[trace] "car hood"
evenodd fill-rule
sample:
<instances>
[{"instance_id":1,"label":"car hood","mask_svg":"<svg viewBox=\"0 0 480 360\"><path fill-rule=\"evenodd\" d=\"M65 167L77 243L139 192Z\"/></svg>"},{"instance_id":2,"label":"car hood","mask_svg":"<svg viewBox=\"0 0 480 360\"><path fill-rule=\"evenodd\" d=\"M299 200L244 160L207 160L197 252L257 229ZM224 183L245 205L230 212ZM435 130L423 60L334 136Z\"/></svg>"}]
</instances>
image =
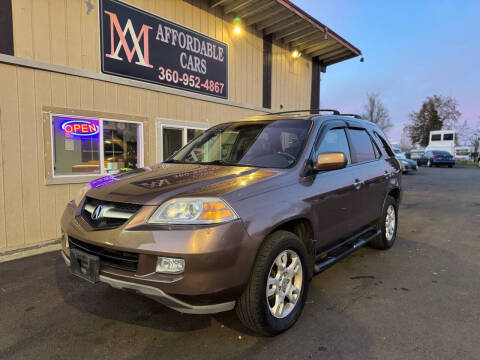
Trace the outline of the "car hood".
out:
<instances>
[{"instance_id":1,"label":"car hood","mask_svg":"<svg viewBox=\"0 0 480 360\"><path fill-rule=\"evenodd\" d=\"M177 196L221 196L227 193L242 189L276 175L279 171L249 167L208 165L162 163L151 167L147 167L116 175L103 177L89 183L90 187L86 195L90 197L106 201L120 202L147 205L157 205L170 198Z\"/></svg>"}]
</instances>

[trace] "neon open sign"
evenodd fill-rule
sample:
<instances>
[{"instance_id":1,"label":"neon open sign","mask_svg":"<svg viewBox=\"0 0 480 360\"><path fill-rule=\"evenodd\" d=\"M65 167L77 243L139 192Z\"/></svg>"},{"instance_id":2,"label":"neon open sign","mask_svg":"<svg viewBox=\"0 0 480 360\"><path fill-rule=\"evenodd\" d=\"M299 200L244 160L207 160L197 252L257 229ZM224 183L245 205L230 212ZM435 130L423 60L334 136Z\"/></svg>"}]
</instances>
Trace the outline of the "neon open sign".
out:
<instances>
[{"instance_id":1,"label":"neon open sign","mask_svg":"<svg viewBox=\"0 0 480 360\"><path fill-rule=\"evenodd\" d=\"M84 120L73 120L64 122L61 126L62 130L67 134L79 136L91 136L95 135L99 133L99 126L95 124L90 121Z\"/></svg>"}]
</instances>

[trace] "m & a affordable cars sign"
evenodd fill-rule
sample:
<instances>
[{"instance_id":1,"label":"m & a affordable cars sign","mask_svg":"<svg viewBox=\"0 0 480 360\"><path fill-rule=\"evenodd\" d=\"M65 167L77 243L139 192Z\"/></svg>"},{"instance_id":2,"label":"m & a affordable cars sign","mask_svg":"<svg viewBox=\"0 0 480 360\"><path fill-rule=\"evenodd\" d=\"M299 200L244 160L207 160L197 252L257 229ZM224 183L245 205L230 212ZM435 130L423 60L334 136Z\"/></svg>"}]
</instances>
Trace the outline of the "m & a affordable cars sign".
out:
<instances>
[{"instance_id":1,"label":"m & a affordable cars sign","mask_svg":"<svg viewBox=\"0 0 480 360\"><path fill-rule=\"evenodd\" d=\"M227 99L228 95L228 48L227 44L119 1L113 0L100 0L100 9L101 66L104 73L195 92Z\"/></svg>"}]
</instances>

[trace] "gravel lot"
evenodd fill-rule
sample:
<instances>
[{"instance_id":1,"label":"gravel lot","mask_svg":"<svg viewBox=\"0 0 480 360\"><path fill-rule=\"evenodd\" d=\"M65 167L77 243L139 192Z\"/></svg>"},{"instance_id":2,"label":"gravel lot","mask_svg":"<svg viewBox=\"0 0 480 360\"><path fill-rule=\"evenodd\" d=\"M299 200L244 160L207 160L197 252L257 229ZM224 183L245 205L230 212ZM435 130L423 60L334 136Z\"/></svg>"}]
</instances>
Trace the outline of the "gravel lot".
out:
<instances>
[{"instance_id":1,"label":"gravel lot","mask_svg":"<svg viewBox=\"0 0 480 360\"><path fill-rule=\"evenodd\" d=\"M287 332L275 338L256 337L243 327L232 312L209 316L181 315L143 297L115 290L103 284L93 286L70 275L58 253L50 253L0 264L0 359L137 359L153 358L160 359L408 359L480 359L480 169L420 168L416 174L404 176L405 193L400 212L399 236L394 247L386 253L365 247L313 279L304 313L297 324Z\"/></svg>"}]
</instances>

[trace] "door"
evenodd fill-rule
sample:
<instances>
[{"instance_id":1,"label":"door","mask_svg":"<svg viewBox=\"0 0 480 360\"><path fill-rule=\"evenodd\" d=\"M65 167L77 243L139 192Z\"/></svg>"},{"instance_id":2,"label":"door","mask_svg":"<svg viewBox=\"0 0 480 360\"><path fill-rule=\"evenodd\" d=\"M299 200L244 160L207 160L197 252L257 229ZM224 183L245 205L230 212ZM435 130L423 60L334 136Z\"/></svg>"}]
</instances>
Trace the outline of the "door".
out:
<instances>
[{"instance_id":1,"label":"door","mask_svg":"<svg viewBox=\"0 0 480 360\"><path fill-rule=\"evenodd\" d=\"M355 190L353 185L355 174L351 167L350 151L345 130L345 123L341 122L335 122L322 129L320 136L315 146L312 155L312 162L316 158L318 154L326 152L343 152L347 158L348 164L346 168L337 170L319 172L313 175L307 180L309 197L305 200L311 202L312 206L313 215L317 222L317 227L319 230L317 237L317 250L320 251L326 248L330 247L350 233L352 228L351 217L351 195Z\"/></svg>"},{"instance_id":2,"label":"door","mask_svg":"<svg viewBox=\"0 0 480 360\"><path fill-rule=\"evenodd\" d=\"M354 186L356 191L352 198L352 205L351 209L352 215L352 223L353 231L357 231L377 220L381 213L383 202L386 195L386 170L385 161L381 160L381 156L380 151L365 128L348 128L347 132L351 150L352 162L352 167L355 173Z\"/></svg>"}]
</instances>

